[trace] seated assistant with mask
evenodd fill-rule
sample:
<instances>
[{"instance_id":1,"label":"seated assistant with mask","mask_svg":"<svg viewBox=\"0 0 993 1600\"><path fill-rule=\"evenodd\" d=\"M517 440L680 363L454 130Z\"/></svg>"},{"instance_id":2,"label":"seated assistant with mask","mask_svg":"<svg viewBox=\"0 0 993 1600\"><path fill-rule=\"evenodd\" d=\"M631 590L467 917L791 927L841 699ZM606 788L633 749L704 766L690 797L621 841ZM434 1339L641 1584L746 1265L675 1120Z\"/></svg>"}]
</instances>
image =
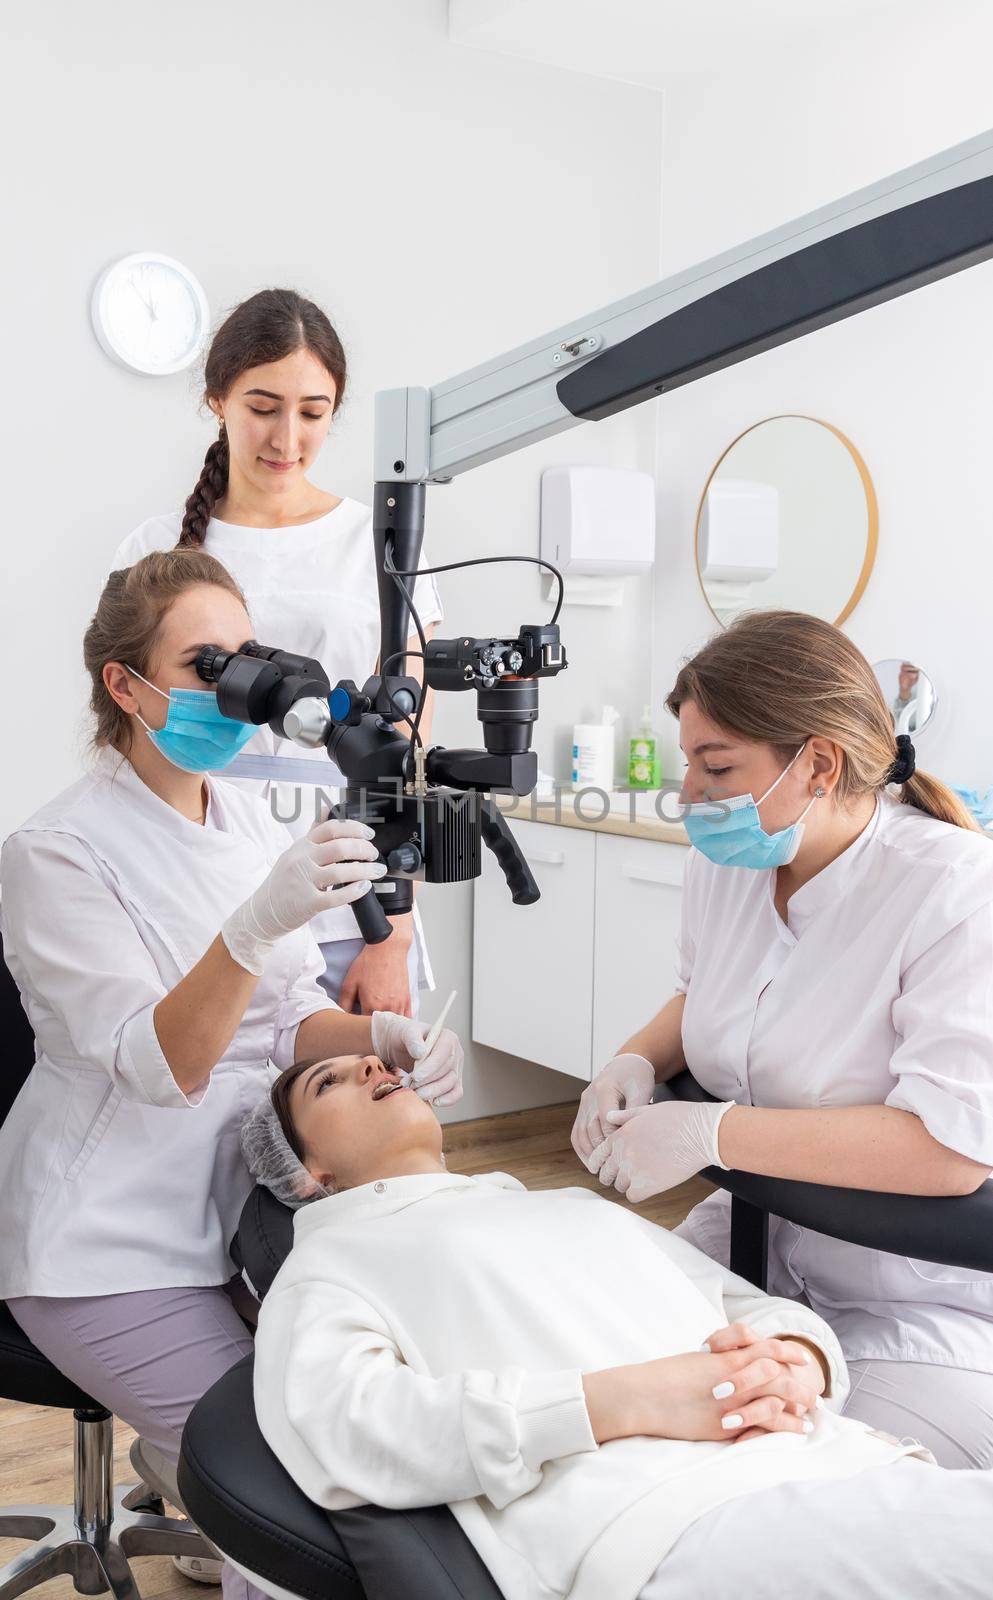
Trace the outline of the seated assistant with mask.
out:
<instances>
[{"instance_id":1,"label":"seated assistant with mask","mask_svg":"<svg viewBox=\"0 0 993 1600\"><path fill-rule=\"evenodd\" d=\"M445 1170L438 1117L373 1054L296 1063L284 1072L242 1130L245 1156L256 1177L296 1210L294 1246L263 1303L256 1342L255 1395L261 1431L283 1466L312 1500L331 1511L368 1503L400 1509L447 1502L507 1599L699 1600L745 1582L750 1600L792 1592L841 1600L869 1568L874 1596L905 1600L920 1562L940 1558L964 1593L979 1594L993 1504L993 1474L945 1472L919 1450L836 1414L849 1387L843 1356L831 1329L805 1305L764 1295L670 1232L584 1189L530 1191L502 1172L470 1177Z\"/></svg>"},{"instance_id":2,"label":"seated assistant with mask","mask_svg":"<svg viewBox=\"0 0 993 1600\"><path fill-rule=\"evenodd\" d=\"M251 1183L237 1140L245 1112L270 1083L269 1056L281 1066L319 1051L376 1049L397 1068L415 1071L419 1093L459 1093L462 1047L449 1031L427 1052L424 1025L391 1012L347 1016L320 987L325 967L307 922L325 908L353 903L383 871L369 829L356 821L326 821L294 842L262 800L208 774L230 761L251 730L223 715L193 665L207 641L235 651L253 633L242 595L225 568L204 552L180 550L152 555L110 576L86 634L83 655L91 678L96 754L87 774L39 810L5 842L2 859L3 951L35 1036L38 1058L0 1131L0 1185L5 1209L0 1241L0 1293L20 1327L55 1367L141 1435L141 1470L178 1504L174 1470L185 1420L196 1399L251 1348L228 1248ZM244 1596L245 1581L228 1566L221 1576L227 1600Z\"/></svg>"}]
</instances>

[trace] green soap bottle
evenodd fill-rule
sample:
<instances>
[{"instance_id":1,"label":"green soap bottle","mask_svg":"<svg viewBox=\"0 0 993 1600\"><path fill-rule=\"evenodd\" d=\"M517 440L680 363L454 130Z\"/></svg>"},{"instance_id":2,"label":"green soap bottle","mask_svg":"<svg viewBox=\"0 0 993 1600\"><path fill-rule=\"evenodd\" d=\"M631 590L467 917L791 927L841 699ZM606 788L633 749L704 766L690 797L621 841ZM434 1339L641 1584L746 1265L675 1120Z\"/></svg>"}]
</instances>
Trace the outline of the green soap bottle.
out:
<instances>
[{"instance_id":1,"label":"green soap bottle","mask_svg":"<svg viewBox=\"0 0 993 1600\"><path fill-rule=\"evenodd\" d=\"M657 738L651 724L651 707L646 705L643 712L642 725L629 742L628 787L634 790L648 790L661 787L661 774Z\"/></svg>"}]
</instances>

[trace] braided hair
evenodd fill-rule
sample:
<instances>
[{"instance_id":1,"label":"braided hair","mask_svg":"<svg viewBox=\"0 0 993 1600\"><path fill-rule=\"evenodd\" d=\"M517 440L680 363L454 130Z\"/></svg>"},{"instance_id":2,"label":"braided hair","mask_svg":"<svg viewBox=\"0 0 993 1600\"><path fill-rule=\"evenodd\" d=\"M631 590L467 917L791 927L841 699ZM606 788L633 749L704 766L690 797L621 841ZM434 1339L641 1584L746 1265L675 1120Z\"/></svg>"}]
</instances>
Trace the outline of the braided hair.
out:
<instances>
[{"instance_id":1,"label":"braided hair","mask_svg":"<svg viewBox=\"0 0 993 1600\"><path fill-rule=\"evenodd\" d=\"M242 373L253 367L275 362L304 347L322 363L335 383L334 413L343 400L348 366L339 336L323 311L313 302L289 289L266 289L248 298L228 314L211 341L204 368L204 401L223 399ZM222 421L218 439L209 446L200 476L185 506L177 548L201 548L215 507L227 491L229 474L229 446Z\"/></svg>"}]
</instances>

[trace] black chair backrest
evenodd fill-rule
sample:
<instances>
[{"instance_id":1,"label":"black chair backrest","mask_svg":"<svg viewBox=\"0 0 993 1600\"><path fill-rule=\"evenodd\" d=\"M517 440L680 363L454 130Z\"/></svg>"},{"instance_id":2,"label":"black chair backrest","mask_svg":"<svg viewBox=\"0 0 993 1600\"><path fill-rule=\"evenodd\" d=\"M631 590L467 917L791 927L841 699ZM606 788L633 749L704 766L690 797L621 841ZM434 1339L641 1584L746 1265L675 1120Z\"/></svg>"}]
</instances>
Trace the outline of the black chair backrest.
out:
<instances>
[{"instance_id":1,"label":"black chair backrest","mask_svg":"<svg viewBox=\"0 0 993 1600\"><path fill-rule=\"evenodd\" d=\"M34 1065L35 1059L35 1042L33 1032L22 1004L18 988L3 958L3 948L0 940L0 1124L4 1121Z\"/></svg>"}]
</instances>

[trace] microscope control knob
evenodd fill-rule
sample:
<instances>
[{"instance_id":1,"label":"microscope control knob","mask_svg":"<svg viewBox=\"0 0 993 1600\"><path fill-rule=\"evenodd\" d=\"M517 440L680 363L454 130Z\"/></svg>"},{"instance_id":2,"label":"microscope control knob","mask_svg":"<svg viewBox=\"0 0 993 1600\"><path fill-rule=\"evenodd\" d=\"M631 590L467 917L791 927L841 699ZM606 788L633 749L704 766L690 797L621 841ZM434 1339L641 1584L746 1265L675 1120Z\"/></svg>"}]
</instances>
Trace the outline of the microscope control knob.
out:
<instances>
[{"instance_id":1,"label":"microscope control knob","mask_svg":"<svg viewBox=\"0 0 993 1600\"><path fill-rule=\"evenodd\" d=\"M332 718L339 723L343 722L356 726L360 723L362 715L371 709L371 702L357 687L353 680L341 680L330 694L328 702Z\"/></svg>"},{"instance_id":2,"label":"microscope control knob","mask_svg":"<svg viewBox=\"0 0 993 1600\"><path fill-rule=\"evenodd\" d=\"M317 696L299 699L283 715L283 729L286 736L295 742L307 748L319 748L325 744L331 725L327 702Z\"/></svg>"},{"instance_id":3,"label":"microscope control knob","mask_svg":"<svg viewBox=\"0 0 993 1600\"><path fill-rule=\"evenodd\" d=\"M390 851L386 858L387 869L391 874L416 872L422 864L422 858L419 848L414 844L409 842L400 845Z\"/></svg>"}]
</instances>

